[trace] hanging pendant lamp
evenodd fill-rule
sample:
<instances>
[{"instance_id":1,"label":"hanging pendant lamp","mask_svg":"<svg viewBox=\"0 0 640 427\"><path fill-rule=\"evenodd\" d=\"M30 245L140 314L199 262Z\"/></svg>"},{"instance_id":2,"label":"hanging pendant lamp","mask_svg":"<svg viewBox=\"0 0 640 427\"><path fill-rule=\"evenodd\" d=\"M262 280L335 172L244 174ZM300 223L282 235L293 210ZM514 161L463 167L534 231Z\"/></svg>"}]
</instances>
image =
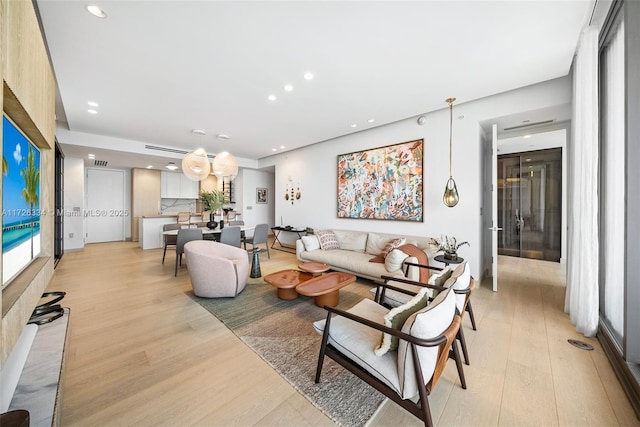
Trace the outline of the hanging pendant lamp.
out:
<instances>
[{"instance_id":1,"label":"hanging pendant lamp","mask_svg":"<svg viewBox=\"0 0 640 427\"><path fill-rule=\"evenodd\" d=\"M457 188L455 181L452 176L452 117L453 103L457 98L449 98L445 101L449 104L450 112L450 176L446 184L445 191L443 196L443 200L444 204L448 207L453 207L457 204L459 200L459 196Z\"/></svg>"}]
</instances>

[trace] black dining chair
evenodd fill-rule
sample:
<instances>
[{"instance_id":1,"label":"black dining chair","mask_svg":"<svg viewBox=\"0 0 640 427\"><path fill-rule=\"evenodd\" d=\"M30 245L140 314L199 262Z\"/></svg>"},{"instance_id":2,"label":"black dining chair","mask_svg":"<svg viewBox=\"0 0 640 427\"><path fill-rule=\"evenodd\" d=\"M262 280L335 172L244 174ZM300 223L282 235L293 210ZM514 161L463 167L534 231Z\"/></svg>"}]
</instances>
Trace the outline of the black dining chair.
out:
<instances>
[{"instance_id":1,"label":"black dining chair","mask_svg":"<svg viewBox=\"0 0 640 427\"><path fill-rule=\"evenodd\" d=\"M182 257L183 252L184 254L184 245L188 242L194 240L203 240L203 234L201 229L179 229L177 234L176 251L175 271L174 276L177 276L178 267L179 263L181 266Z\"/></svg>"}]
</instances>

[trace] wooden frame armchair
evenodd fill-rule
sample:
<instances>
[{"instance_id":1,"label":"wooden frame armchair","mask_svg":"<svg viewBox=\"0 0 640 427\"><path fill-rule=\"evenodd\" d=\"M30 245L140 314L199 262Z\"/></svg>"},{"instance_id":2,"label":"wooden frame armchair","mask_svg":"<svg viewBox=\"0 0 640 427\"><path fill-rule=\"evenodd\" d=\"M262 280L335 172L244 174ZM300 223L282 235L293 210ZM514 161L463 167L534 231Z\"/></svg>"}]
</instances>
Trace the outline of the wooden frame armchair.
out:
<instances>
[{"instance_id":1,"label":"wooden frame armchair","mask_svg":"<svg viewBox=\"0 0 640 427\"><path fill-rule=\"evenodd\" d=\"M456 296L456 303L458 311L464 316L465 311L469 311L473 329L476 330L475 323L470 305L470 297L476 285L475 280L469 275L468 283L466 279L469 267L466 263L463 272L460 276L453 276L442 286L431 285L397 277L389 276L381 276L385 283L377 283L378 287L375 296L374 300L382 305L386 299L386 289L391 289L395 291L396 299L402 299L397 297L398 293L406 295L406 302L417 294L414 291L406 289L406 287L393 286L389 282L405 285L410 285L417 288L424 287L440 292L452 288ZM460 342L465 362L468 366L470 362L464 334L464 328L460 327L456 337ZM412 265L424 268L434 268L429 266L423 266L411 263Z\"/></svg>"},{"instance_id":2,"label":"wooden frame armchair","mask_svg":"<svg viewBox=\"0 0 640 427\"><path fill-rule=\"evenodd\" d=\"M327 318L314 323L314 328L323 335L315 378L317 384L320 380L325 355L332 359L424 422L425 426L433 426L428 398L444 370L448 359L453 358L456 362L462 385L466 389L458 349L455 338L461 322L461 318L456 308L454 291L446 290L438 295L431 304L409 317L399 331L379 323L379 316L388 310L368 298L346 311L324 306L328 312ZM399 338L399 348L381 356L374 354L374 343L379 340L383 332Z\"/></svg>"}]
</instances>

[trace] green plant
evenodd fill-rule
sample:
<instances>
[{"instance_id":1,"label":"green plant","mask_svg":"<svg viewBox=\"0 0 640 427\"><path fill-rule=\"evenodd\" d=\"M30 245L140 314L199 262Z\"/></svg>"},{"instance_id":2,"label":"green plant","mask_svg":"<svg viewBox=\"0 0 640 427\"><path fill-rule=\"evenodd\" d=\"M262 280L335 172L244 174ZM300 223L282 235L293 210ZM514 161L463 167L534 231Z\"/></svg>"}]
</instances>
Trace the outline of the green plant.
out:
<instances>
[{"instance_id":1,"label":"green plant","mask_svg":"<svg viewBox=\"0 0 640 427\"><path fill-rule=\"evenodd\" d=\"M224 202L224 195L222 191L218 190L214 190L210 191L202 190L200 194L200 199L202 202L205 211L209 211L213 212L219 209L223 206Z\"/></svg>"},{"instance_id":2,"label":"green plant","mask_svg":"<svg viewBox=\"0 0 640 427\"><path fill-rule=\"evenodd\" d=\"M470 246L470 244L466 241L459 243L458 244L455 237L441 236L440 239L436 239L432 238L431 241L431 245L437 248L438 251L442 251L447 254L457 254L457 251L461 246L466 245Z\"/></svg>"}]
</instances>

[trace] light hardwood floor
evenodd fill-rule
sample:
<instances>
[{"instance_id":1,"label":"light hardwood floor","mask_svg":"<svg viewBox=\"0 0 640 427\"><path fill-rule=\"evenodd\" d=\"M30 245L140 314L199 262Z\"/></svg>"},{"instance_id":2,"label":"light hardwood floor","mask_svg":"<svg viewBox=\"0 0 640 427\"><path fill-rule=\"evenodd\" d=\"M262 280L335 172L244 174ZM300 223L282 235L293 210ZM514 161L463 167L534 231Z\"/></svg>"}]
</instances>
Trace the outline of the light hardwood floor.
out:
<instances>
[{"instance_id":1,"label":"light hardwood floor","mask_svg":"<svg viewBox=\"0 0 640 427\"><path fill-rule=\"evenodd\" d=\"M82 252L66 253L58 266L48 290L67 290L65 305L71 308L70 340L63 393L62 425L136 425L147 426L170 425L275 425L297 426L334 424L302 396L222 324L187 295L191 288L185 265L174 278L174 252L168 250L166 264L161 264L162 250L142 251L135 243L88 244ZM640 425L596 339L587 339L576 333L563 311L564 290L563 275L558 264L500 258L500 291L494 294L486 282L472 296L479 331L472 331L468 318L463 321L472 365L464 367L469 389L461 390L453 364L446 369L430 400L435 423L444 426L545 425ZM369 425L376 426L420 425L419 421L392 403L385 403ZM272 250L270 261L264 253L261 257L262 274L296 266L295 255ZM579 338L594 345L595 351L582 351L566 343L568 338Z\"/></svg>"}]
</instances>

